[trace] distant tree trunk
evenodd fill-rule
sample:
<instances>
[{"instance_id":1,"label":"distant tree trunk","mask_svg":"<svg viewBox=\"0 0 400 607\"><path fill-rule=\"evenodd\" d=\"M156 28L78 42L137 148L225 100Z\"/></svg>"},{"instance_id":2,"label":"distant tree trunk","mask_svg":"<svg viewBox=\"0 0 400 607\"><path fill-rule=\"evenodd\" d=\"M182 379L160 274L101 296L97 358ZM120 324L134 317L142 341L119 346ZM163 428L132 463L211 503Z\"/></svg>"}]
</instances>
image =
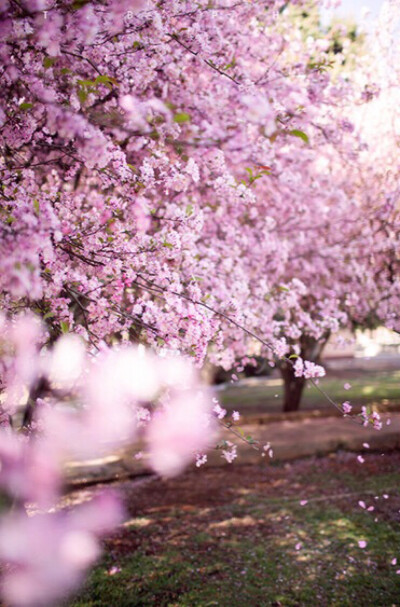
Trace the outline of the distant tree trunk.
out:
<instances>
[{"instance_id":1,"label":"distant tree trunk","mask_svg":"<svg viewBox=\"0 0 400 607\"><path fill-rule=\"evenodd\" d=\"M50 385L47 379L41 376L34 384L31 388L29 393L27 402L24 409L23 415L22 426L25 428L29 427L33 421L37 399L49 393L50 389Z\"/></svg>"},{"instance_id":2,"label":"distant tree trunk","mask_svg":"<svg viewBox=\"0 0 400 607\"><path fill-rule=\"evenodd\" d=\"M302 396L306 381L305 377L295 377L293 367L288 363L283 363L280 367L280 369L284 384L284 390L283 411L286 412L296 411L299 409Z\"/></svg>"},{"instance_id":3,"label":"distant tree trunk","mask_svg":"<svg viewBox=\"0 0 400 607\"><path fill-rule=\"evenodd\" d=\"M293 367L289 362L283 361L280 365L280 370L284 384L283 412L299 411L301 400L307 380L303 377L295 377ZM318 363L324 347L328 340L330 333L326 333L319 341L309 336L302 336L300 339L300 356L305 360Z\"/></svg>"}]
</instances>

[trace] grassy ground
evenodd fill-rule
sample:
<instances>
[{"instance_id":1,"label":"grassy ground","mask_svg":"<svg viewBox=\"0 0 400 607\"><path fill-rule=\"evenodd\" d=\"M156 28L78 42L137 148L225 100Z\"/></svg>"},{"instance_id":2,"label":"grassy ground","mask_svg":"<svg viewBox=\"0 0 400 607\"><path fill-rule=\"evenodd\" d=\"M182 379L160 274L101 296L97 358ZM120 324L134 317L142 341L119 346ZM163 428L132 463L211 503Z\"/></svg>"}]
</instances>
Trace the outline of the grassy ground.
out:
<instances>
[{"instance_id":1,"label":"grassy ground","mask_svg":"<svg viewBox=\"0 0 400 607\"><path fill-rule=\"evenodd\" d=\"M400 371L375 372L348 374L344 376L336 376L331 373L326 377L320 380L319 385L338 403L348 400L353 404L381 403L385 401L400 403ZM242 385L232 384L218 393L222 404L229 409L238 409L243 412L278 412L282 410L282 403L283 387L280 379L258 379L246 380ZM305 410L330 408L331 406L312 385L308 384L305 388L300 410ZM344 389L344 383L349 383L352 387L348 390Z\"/></svg>"},{"instance_id":2,"label":"grassy ground","mask_svg":"<svg viewBox=\"0 0 400 607\"><path fill-rule=\"evenodd\" d=\"M369 454L362 466L353 454L340 454L325 458L302 460L289 465L234 467L189 472L173 481L153 481L137 489L129 483L123 486L129 506L129 518L124 527L106 543L106 555L91 576L85 588L68 607L209 607L213 606L234 607L380 607L400 606L400 550L400 453L394 453L383 456ZM360 499L375 509L369 513L357 504ZM358 546L360 539L368 543L364 550ZM390 563L395 557L399 562L396 567ZM300 505L300 500L309 500L305 506Z\"/></svg>"}]
</instances>

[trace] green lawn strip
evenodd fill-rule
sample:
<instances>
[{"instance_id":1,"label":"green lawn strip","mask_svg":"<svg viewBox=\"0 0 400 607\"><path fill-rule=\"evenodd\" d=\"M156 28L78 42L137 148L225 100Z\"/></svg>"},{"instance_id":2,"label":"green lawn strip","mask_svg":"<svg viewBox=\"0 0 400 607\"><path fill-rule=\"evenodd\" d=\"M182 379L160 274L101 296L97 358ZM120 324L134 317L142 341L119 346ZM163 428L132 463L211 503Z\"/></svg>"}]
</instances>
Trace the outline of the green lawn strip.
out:
<instances>
[{"instance_id":1,"label":"green lawn strip","mask_svg":"<svg viewBox=\"0 0 400 607\"><path fill-rule=\"evenodd\" d=\"M354 404L364 404L374 402L389 401L400 402L400 371L373 373L348 379L327 377L320 380L319 384L336 402L341 403L347 400ZM259 385L230 385L219 393L221 404L230 410L237 408L245 410L257 408L261 410L273 412L281 411L283 394L283 385L269 385L261 379ZM302 403L301 410L332 407L312 385L308 384L305 389ZM345 383L351 384L351 388L347 390L343 389Z\"/></svg>"},{"instance_id":2,"label":"green lawn strip","mask_svg":"<svg viewBox=\"0 0 400 607\"><path fill-rule=\"evenodd\" d=\"M138 548L130 553L125 551L117 560L109 555L95 569L77 600L67 604L71 607L132 607L136 606L203 607L215 605L230 607L285 606L374 607L400 604L400 576L390 561L396 556L400 562L400 534L398 510L400 506L399 474L393 471L374 475L367 472L347 473L338 479L334 471L319 470L317 465L305 478L300 475L293 494L289 486L278 495L255 489L237 493L232 502L207 509L207 518L199 507L190 513L190 520L176 508L153 516L154 524L143 528L139 522L127 530L127 538L133 537ZM172 540L166 542L157 537L157 533L167 521ZM370 514L356 505L359 499L375 504L376 510ZM382 494L390 486L390 497L383 501ZM117 564L121 571L110 576L111 568ZM360 539L368 543L364 550L358 546ZM301 506L299 501L308 498L307 505ZM380 500L373 501L376 493Z\"/></svg>"}]
</instances>

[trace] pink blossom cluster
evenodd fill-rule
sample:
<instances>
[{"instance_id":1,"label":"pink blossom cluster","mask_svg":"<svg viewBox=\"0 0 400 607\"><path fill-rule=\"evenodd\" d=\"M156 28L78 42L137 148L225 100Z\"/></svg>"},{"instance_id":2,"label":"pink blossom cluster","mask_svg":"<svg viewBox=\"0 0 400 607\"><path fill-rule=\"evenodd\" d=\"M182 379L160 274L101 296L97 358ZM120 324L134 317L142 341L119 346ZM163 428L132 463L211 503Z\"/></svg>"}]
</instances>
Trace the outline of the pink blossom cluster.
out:
<instances>
[{"instance_id":1,"label":"pink blossom cluster","mask_svg":"<svg viewBox=\"0 0 400 607\"><path fill-rule=\"evenodd\" d=\"M352 407L348 400L342 403L342 408L343 412L345 415L349 415L351 413L352 409Z\"/></svg>"},{"instance_id":2,"label":"pink blossom cluster","mask_svg":"<svg viewBox=\"0 0 400 607\"><path fill-rule=\"evenodd\" d=\"M226 447L222 449L222 456L225 460L229 464L233 462L237 457L237 446L233 443L230 441L225 441L225 445L223 446Z\"/></svg>"},{"instance_id":3,"label":"pink blossom cluster","mask_svg":"<svg viewBox=\"0 0 400 607\"><path fill-rule=\"evenodd\" d=\"M100 553L98 538L114 529L123 519L123 513L119 502L113 494L103 494L89 503L78 507L68 513L62 512L29 516L20 509L0 517L0 559L8 565L3 579L2 592L5 599L13 605L24 606L51 604L83 582L85 572L95 561Z\"/></svg>"},{"instance_id":4,"label":"pink blossom cluster","mask_svg":"<svg viewBox=\"0 0 400 607\"><path fill-rule=\"evenodd\" d=\"M372 425L374 429L378 430L382 430L382 422L380 414L376 411L368 412L367 407L362 406L361 411L361 417L363 425L364 426Z\"/></svg>"},{"instance_id":5,"label":"pink blossom cluster","mask_svg":"<svg viewBox=\"0 0 400 607\"><path fill-rule=\"evenodd\" d=\"M307 379L323 377L326 373L323 367L314 363L310 361L305 361L300 357L298 357L293 365L295 377L303 377Z\"/></svg>"},{"instance_id":6,"label":"pink blossom cluster","mask_svg":"<svg viewBox=\"0 0 400 607\"><path fill-rule=\"evenodd\" d=\"M148 462L157 473L166 476L176 475L195 458L196 453L206 451L215 439L215 427L211 410L211 397L199 384L192 366L183 358L159 357L128 345L111 348L105 346L95 354L87 354L82 339L70 334L64 335L50 348L45 345L46 334L34 317L23 316L12 321L2 320L1 361L9 382L4 393L3 426L0 430L0 490L14 506L0 515L0 558L7 563L2 585L4 597L14 605L34 605L54 602L80 583L87 567L91 565L99 553L98 537L111 530L121 521L122 511L116 496L105 495L70 513L26 515L27 504L47 511L55 506L62 492L65 462L100 457L131 442L140 435L147 444ZM24 432L18 432L18 419L24 418L28 410L33 410L29 424L22 423ZM39 382L45 382L47 386L41 398L37 397ZM142 415L145 408L149 415Z\"/></svg>"}]
</instances>

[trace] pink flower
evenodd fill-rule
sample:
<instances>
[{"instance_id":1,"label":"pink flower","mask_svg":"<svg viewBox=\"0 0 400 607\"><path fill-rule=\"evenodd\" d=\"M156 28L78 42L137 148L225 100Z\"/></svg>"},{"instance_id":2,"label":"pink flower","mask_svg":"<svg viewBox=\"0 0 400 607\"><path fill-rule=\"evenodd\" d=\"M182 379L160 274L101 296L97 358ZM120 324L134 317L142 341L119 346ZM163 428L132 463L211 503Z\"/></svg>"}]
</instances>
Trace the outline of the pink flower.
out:
<instances>
[{"instance_id":1,"label":"pink flower","mask_svg":"<svg viewBox=\"0 0 400 607\"><path fill-rule=\"evenodd\" d=\"M210 404L201 393L186 392L173 397L170 403L155 413L148 427L147 436L150 453L150 464L157 473L163 476L171 477L180 473L186 465L195 458L195 454L209 448L212 441L215 430L210 414Z\"/></svg>"},{"instance_id":2,"label":"pink flower","mask_svg":"<svg viewBox=\"0 0 400 607\"><path fill-rule=\"evenodd\" d=\"M351 413L352 409L352 407L348 401L346 401L342 403L342 409L344 413L346 415Z\"/></svg>"},{"instance_id":3,"label":"pink flower","mask_svg":"<svg viewBox=\"0 0 400 607\"><path fill-rule=\"evenodd\" d=\"M228 463L232 463L235 458L236 460L237 454L237 447L232 442L228 441L226 441L226 446L229 448L222 451L222 456Z\"/></svg>"},{"instance_id":4,"label":"pink flower","mask_svg":"<svg viewBox=\"0 0 400 607\"><path fill-rule=\"evenodd\" d=\"M304 372L304 365L303 360L300 356L299 358L297 358L293 366L294 370L295 377L302 377Z\"/></svg>"},{"instance_id":5,"label":"pink flower","mask_svg":"<svg viewBox=\"0 0 400 607\"><path fill-rule=\"evenodd\" d=\"M367 544L368 543L364 540L360 540L359 542L358 540L358 544L361 549L362 549L366 548Z\"/></svg>"},{"instance_id":6,"label":"pink flower","mask_svg":"<svg viewBox=\"0 0 400 607\"><path fill-rule=\"evenodd\" d=\"M321 366L309 361L305 361L304 366L304 377L308 379L309 378L317 378L325 376L326 373L324 368Z\"/></svg>"},{"instance_id":7,"label":"pink flower","mask_svg":"<svg viewBox=\"0 0 400 607\"><path fill-rule=\"evenodd\" d=\"M56 343L50 355L45 361L47 365L44 370L48 375L51 382L55 385L64 389L71 389L80 377L84 370L85 362L85 350L83 341L75 335L69 334L61 337Z\"/></svg>"},{"instance_id":8,"label":"pink flower","mask_svg":"<svg viewBox=\"0 0 400 607\"><path fill-rule=\"evenodd\" d=\"M263 457L264 457L266 453L271 459L273 456L273 450L271 447L271 445L269 441L268 443L263 446L262 458Z\"/></svg>"},{"instance_id":9,"label":"pink flower","mask_svg":"<svg viewBox=\"0 0 400 607\"><path fill-rule=\"evenodd\" d=\"M15 434L7 429L0 429L0 486L9 494L22 501L34 501L42 507L48 507L56 498L60 489L62 477L62 473L57 457L53 457L45 442L37 439Z\"/></svg>"},{"instance_id":10,"label":"pink flower","mask_svg":"<svg viewBox=\"0 0 400 607\"><path fill-rule=\"evenodd\" d=\"M345 383L343 387L344 387L345 390L347 390L351 389L351 384L349 383Z\"/></svg>"},{"instance_id":11,"label":"pink flower","mask_svg":"<svg viewBox=\"0 0 400 607\"><path fill-rule=\"evenodd\" d=\"M318 365L313 362L309 361L305 361L300 357L298 357L295 362L293 366L295 377L304 377L307 379L322 377L326 374L325 370L322 366Z\"/></svg>"},{"instance_id":12,"label":"pink flower","mask_svg":"<svg viewBox=\"0 0 400 607\"><path fill-rule=\"evenodd\" d=\"M200 467L205 464L206 464L207 460L207 455L205 454L196 454L196 467Z\"/></svg>"},{"instance_id":13,"label":"pink flower","mask_svg":"<svg viewBox=\"0 0 400 607\"><path fill-rule=\"evenodd\" d=\"M219 403L217 403L213 408L214 413L216 414L218 419L222 419L226 416L227 412L226 410L221 407Z\"/></svg>"},{"instance_id":14,"label":"pink flower","mask_svg":"<svg viewBox=\"0 0 400 607\"><path fill-rule=\"evenodd\" d=\"M4 574L3 587L3 594L6 600L19 607L56 602L79 585L82 581L85 570L93 563L100 553L97 537L108 531L122 520L122 513L119 503L111 495L100 497L68 513L40 514L29 517L24 512L14 512L3 516L0 523L0 557L11 565Z\"/></svg>"}]
</instances>

